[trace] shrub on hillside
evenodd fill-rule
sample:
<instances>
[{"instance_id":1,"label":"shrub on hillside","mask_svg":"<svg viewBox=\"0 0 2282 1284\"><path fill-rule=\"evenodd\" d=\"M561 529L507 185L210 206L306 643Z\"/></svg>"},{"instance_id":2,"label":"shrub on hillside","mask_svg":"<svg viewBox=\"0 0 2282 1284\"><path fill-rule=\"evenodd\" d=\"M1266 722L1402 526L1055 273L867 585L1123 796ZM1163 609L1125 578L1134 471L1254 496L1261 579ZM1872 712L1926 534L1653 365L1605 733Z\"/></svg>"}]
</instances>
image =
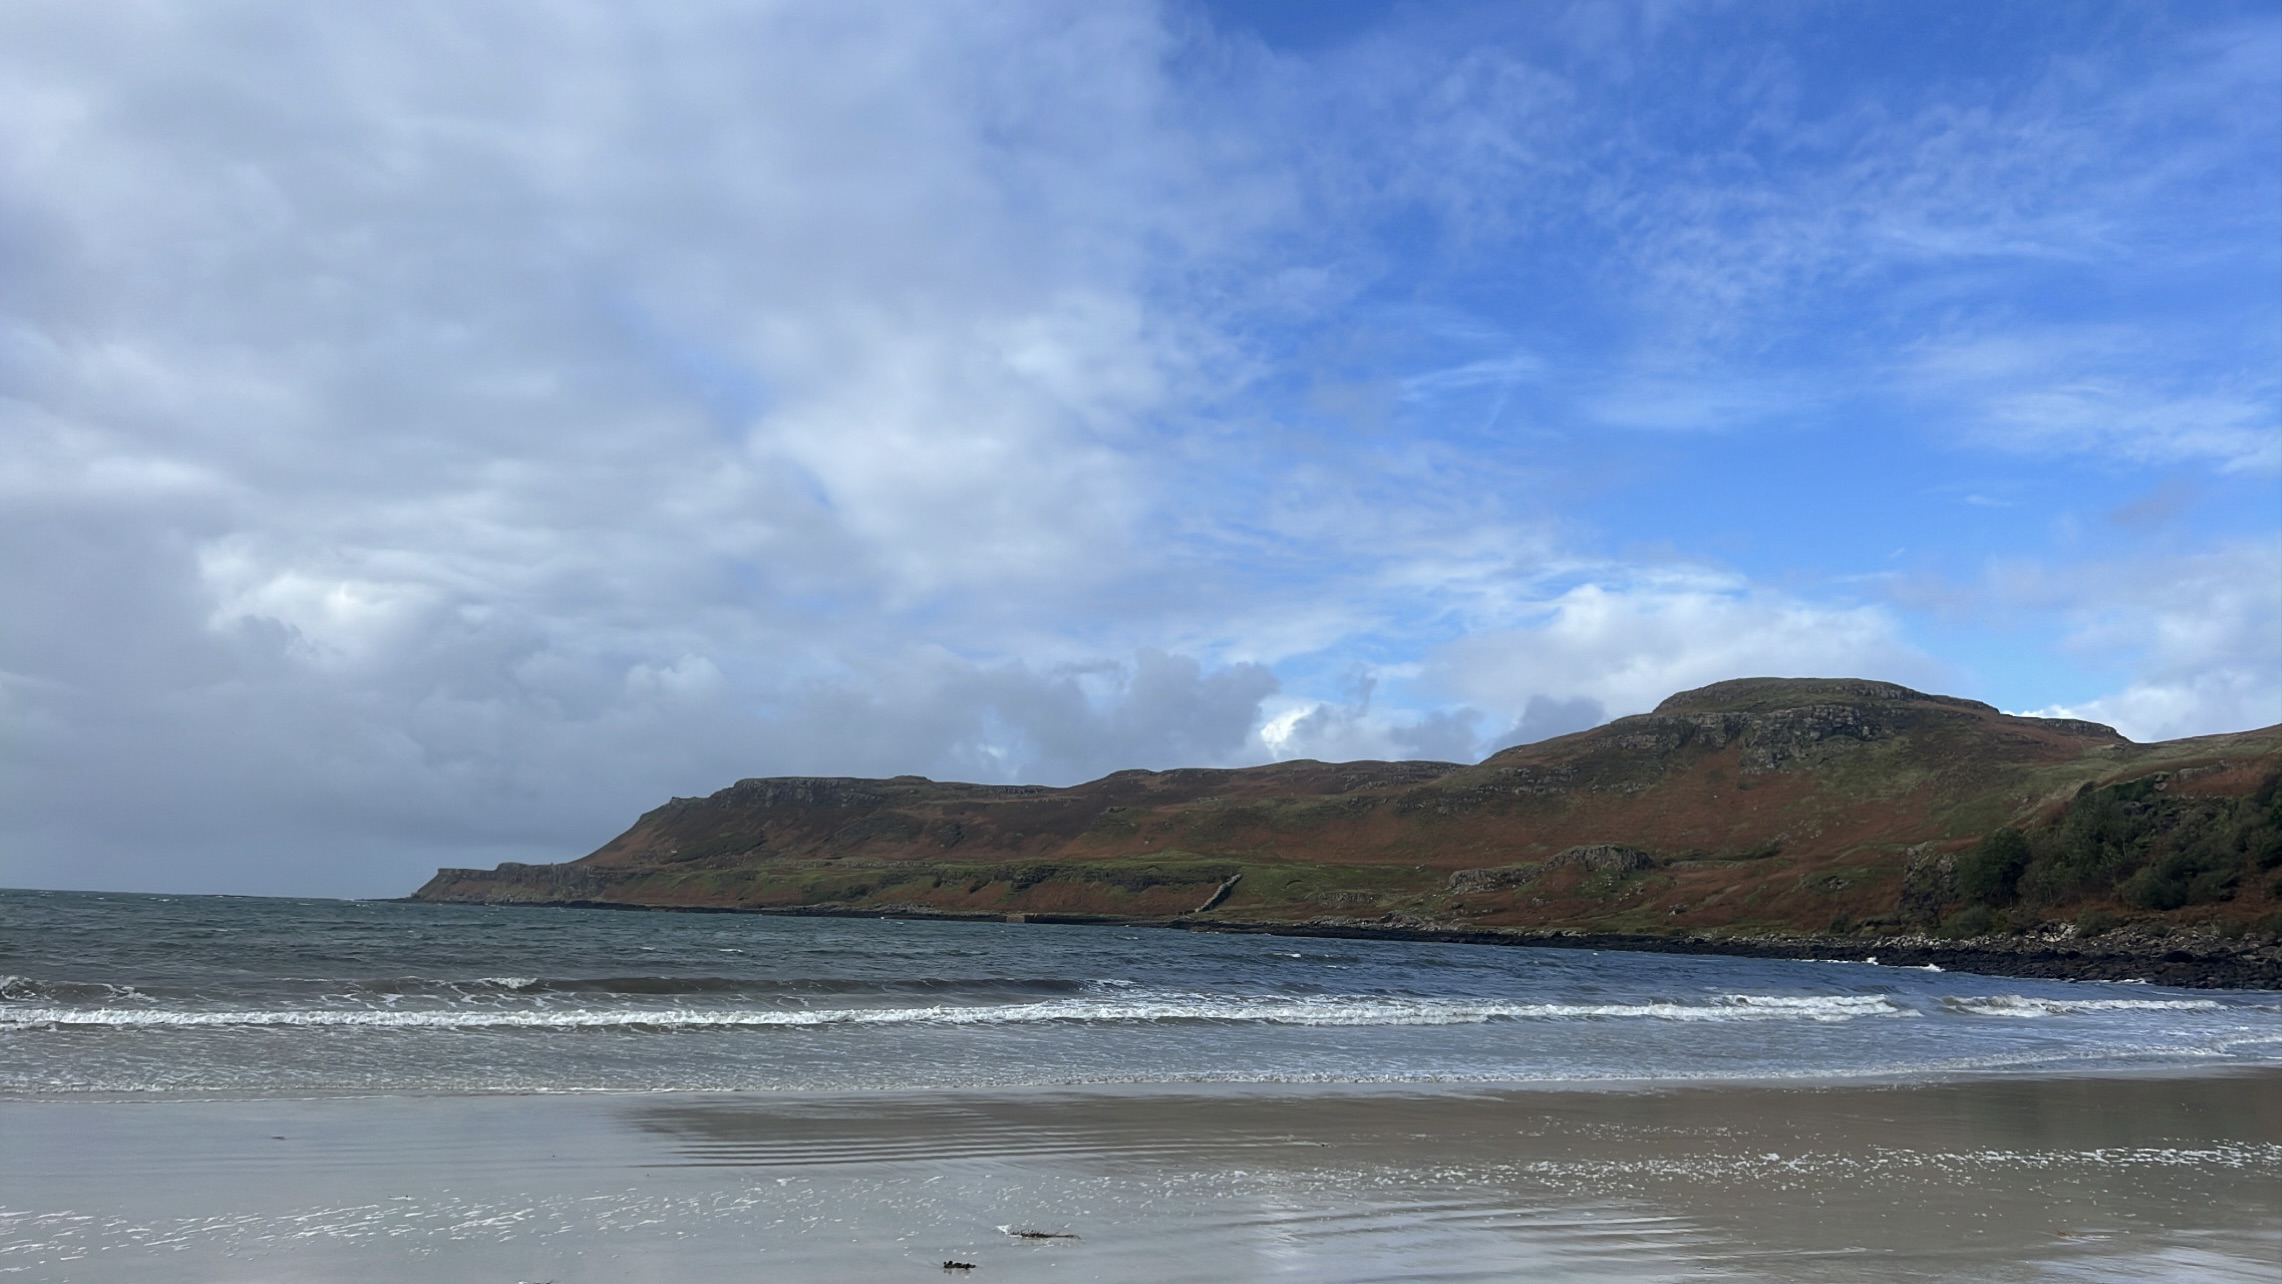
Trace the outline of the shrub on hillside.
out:
<instances>
[{"instance_id":1,"label":"shrub on hillside","mask_svg":"<svg viewBox=\"0 0 2282 1284\"><path fill-rule=\"evenodd\" d=\"M2126 903L2141 909L2170 910L2190 904L2231 900L2241 876L2240 862L2233 854L2204 849L2173 853L2144 866L2119 886L2118 893Z\"/></svg>"},{"instance_id":2,"label":"shrub on hillside","mask_svg":"<svg viewBox=\"0 0 2282 1284\"><path fill-rule=\"evenodd\" d=\"M2023 837L2028 858L2014 872L2010 862L2019 854L1995 833L1959 865L1960 891L1979 904L2004 904L2008 871L2012 895L2040 908L2112 892L2133 907L2160 911L2233 898L2245 874L2282 865L2282 777L2270 779L2249 798L2179 797L2162 790L2166 777L2156 776L2103 787L2085 786L2056 822Z\"/></svg>"},{"instance_id":3,"label":"shrub on hillside","mask_svg":"<svg viewBox=\"0 0 2282 1284\"><path fill-rule=\"evenodd\" d=\"M1970 903L1991 906L2007 905L2017 898L2018 885L2031 860L2031 850L2027 839L2019 830L2007 826L1991 833L1974 849L1959 859L1955 867L1959 891Z\"/></svg>"},{"instance_id":4,"label":"shrub on hillside","mask_svg":"<svg viewBox=\"0 0 2282 1284\"><path fill-rule=\"evenodd\" d=\"M1941 935L1953 938L1979 937L1991 934L1997 927L1997 917L1988 906L1975 904L1965 909L1943 921L1939 929Z\"/></svg>"}]
</instances>

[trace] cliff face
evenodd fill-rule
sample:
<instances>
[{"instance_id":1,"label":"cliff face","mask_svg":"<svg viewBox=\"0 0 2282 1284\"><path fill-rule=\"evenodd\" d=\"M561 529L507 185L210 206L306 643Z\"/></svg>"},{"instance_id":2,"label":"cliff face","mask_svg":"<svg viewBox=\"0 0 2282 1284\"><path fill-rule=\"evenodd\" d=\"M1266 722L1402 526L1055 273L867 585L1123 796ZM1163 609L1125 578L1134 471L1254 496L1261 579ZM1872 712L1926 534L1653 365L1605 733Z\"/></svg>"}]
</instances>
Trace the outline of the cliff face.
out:
<instances>
[{"instance_id":1,"label":"cliff face","mask_svg":"<svg viewBox=\"0 0 2282 1284\"><path fill-rule=\"evenodd\" d=\"M1127 771L1069 788L833 778L752 779L704 798L673 799L588 856L564 865L441 871L416 897L452 901L1197 916L1207 920L1393 922L1466 927L1573 927L1623 931L1809 929L1926 926L1971 910L2020 920L2111 905L2120 912L2253 919L2276 911L2274 783L2282 773L2282 729L2138 746L2099 724L2009 716L1985 705L1871 681L1749 679L1677 694L1648 714L1498 754L1479 764L1300 761L1238 770ZM1987 835L2010 828L2026 834L2019 858L1981 855ZM2083 816L2104 808L2129 835L2085 839ZM2159 864L2185 896L2134 891ZM1990 881L1975 871L2013 860Z\"/></svg>"}]
</instances>

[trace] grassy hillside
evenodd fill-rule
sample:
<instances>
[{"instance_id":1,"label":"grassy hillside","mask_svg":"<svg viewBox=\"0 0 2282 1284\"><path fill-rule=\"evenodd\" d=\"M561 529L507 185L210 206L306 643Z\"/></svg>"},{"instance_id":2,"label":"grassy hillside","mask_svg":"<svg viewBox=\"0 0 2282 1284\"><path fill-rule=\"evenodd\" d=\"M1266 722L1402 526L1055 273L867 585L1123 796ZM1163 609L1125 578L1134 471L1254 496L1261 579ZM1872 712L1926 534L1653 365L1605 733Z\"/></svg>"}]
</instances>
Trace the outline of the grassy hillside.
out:
<instances>
[{"instance_id":1,"label":"grassy hillside","mask_svg":"<svg viewBox=\"0 0 2282 1284\"><path fill-rule=\"evenodd\" d=\"M2199 923L2233 933L2282 931L2282 728L2137 746L2099 724L2008 716L1988 706L1871 681L1750 679L1678 694L1648 714L1498 754L1479 764L1293 762L1239 770L1126 771L1070 788L826 778L747 779L708 797L672 800L590 855L567 864L442 871L416 895L429 900L1006 914L1074 914L1229 921L1700 934L1941 932L1976 937L2064 922L2094 933L2121 921Z\"/></svg>"}]
</instances>

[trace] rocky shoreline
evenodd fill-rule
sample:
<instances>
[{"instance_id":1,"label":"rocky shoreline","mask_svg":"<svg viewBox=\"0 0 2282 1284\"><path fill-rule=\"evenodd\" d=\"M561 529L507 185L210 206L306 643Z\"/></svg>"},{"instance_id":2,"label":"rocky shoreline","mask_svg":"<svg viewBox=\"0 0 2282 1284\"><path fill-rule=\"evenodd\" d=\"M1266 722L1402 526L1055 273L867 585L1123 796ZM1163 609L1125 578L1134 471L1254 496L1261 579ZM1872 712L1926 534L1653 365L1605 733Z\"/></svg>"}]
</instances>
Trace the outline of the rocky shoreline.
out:
<instances>
[{"instance_id":1,"label":"rocky shoreline","mask_svg":"<svg viewBox=\"0 0 2282 1284\"><path fill-rule=\"evenodd\" d=\"M688 913L738 913L796 917L888 918L1118 927L1340 939L1420 941L1526 947L1869 962L1891 967L1928 967L1985 975L2085 981L2133 981L2187 988L2282 990L2282 942L2262 935L2229 939L2214 934L2126 925L2087 939L2066 928L2038 933L1953 940L1916 934L1873 937L1824 934L1657 934L1460 926L1413 919L1393 921L1320 918L1298 922L1187 917L1155 918L1055 913L998 914L946 911L920 906L766 908L646 905L606 901L521 902L530 908L569 908Z\"/></svg>"},{"instance_id":2,"label":"rocky shoreline","mask_svg":"<svg viewBox=\"0 0 2282 1284\"><path fill-rule=\"evenodd\" d=\"M1241 931L1269 934L1442 941L1534 947L1853 961L1990 975L2069 980L2134 981L2189 988L2282 989L2282 948L2270 942L2231 942L2213 938L2171 936L2140 943L2003 937L1951 940L1912 935L1870 939L1824 935L1676 936L1575 931L1447 929L1333 924L1173 924L1196 930Z\"/></svg>"}]
</instances>

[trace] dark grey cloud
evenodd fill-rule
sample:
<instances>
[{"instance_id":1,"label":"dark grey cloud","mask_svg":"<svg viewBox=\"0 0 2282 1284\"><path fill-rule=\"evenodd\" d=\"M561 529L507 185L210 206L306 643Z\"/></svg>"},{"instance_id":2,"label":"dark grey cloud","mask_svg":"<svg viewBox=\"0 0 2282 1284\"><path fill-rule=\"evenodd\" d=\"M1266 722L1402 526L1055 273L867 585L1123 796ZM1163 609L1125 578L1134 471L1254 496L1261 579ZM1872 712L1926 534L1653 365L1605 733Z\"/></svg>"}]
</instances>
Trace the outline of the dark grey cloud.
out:
<instances>
[{"instance_id":1,"label":"dark grey cloud","mask_svg":"<svg viewBox=\"0 0 2282 1284\"><path fill-rule=\"evenodd\" d=\"M296 670L289 643L256 632L217 641L203 663L231 675L212 681L159 680L138 689L9 686L6 696L20 762L7 778L9 876L30 884L380 894L405 890L435 864L564 859L584 852L668 795L709 791L751 774L885 775L914 771L942 778L1071 782L1122 769L1256 760L1260 700L1277 686L1268 670L1248 663L1210 669L1191 657L1145 651L1124 664L1091 664L1082 672L977 665L936 656L875 660L872 675L805 680L770 691L733 687L703 659L629 669L614 690L571 699L517 680L509 670L542 654L471 636L458 655L430 655L352 683Z\"/></svg>"},{"instance_id":2,"label":"dark grey cloud","mask_svg":"<svg viewBox=\"0 0 2282 1284\"><path fill-rule=\"evenodd\" d=\"M1393 728L1390 739L1404 751L1402 756L1432 760L1470 762L1482 753L1481 736L1478 727L1483 715L1477 710L1466 708L1455 710L1436 710L1414 723Z\"/></svg>"},{"instance_id":3,"label":"dark grey cloud","mask_svg":"<svg viewBox=\"0 0 2282 1284\"><path fill-rule=\"evenodd\" d=\"M1120 767L1260 756L1251 733L1275 678L1241 656L1181 648L1183 611L1164 609L1163 557L1146 546L1165 480L1135 424L1192 394L1207 315L1162 297L1163 273L1206 272L1274 211L1246 206L1243 168L1213 167L1166 116L1155 10L1144 5L887 10L756 5L352 10L158 4L115 13L33 4L0 15L0 534L15 553L0 564L0 709L11 740L0 883L391 893L441 859L562 858L592 845L656 799L767 772L930 774L1068 781Z\"/></svg>"}]
</instances>

